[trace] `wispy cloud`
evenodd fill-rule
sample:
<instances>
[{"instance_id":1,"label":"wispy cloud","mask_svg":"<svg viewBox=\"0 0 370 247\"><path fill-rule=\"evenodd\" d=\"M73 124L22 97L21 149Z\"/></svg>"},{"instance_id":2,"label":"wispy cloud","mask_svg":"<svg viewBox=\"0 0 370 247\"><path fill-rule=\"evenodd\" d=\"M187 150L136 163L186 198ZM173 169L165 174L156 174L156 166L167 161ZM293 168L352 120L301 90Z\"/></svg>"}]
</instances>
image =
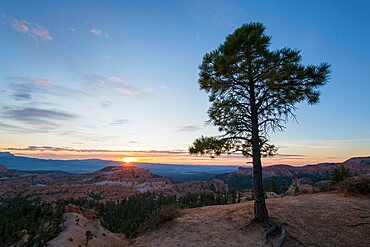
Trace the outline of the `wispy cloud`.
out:
<instances>
[{"instance_id":1,"label":"wispy cloud","mask_svg":"<svg viewBox=\"0 0 370 247\"><path fill-rule=\"evenodd\" d=\"M103 32L101 30L97 29L93 28L95 29L91 29L90 32L95 35L98 36L103 35Z\"/></svg>"},{"instance_id":2,"label":"wispy cloud","mask_svg":"<svg viewBox=\"0 0 370 247\"><path fill-rule=\"evenodd\" d=\"M76 32L76 28L71 27L67 29L69 30L67 31Z\"/></svg>"},{"instance_id":3,"label":"wispy cloud","mask_svg":"<svg viewBox=\"0 0 370 247\"><path fill-rule=\"evenodd\" d=\"M0 93L2 93L10 95L16 100L18 101L27 100L25 101L30 100L32 99L32 95L28 93L19 92L15 92L6 90L0 90Z\"/></svg>"},{"instance_id":4,"label":"wispy cloud","mask_svg":"<svg viewBox=\"0 0 370 247\"><path fill-rule=\"evenodd\" d=\"M28 129L32 132L43 132L57 129L60 127L59 122L64 121L72 120L78 117L77 115L73 114L67 112L54 109L44 109L32 107L21 108L11 107L4 107L1 116L2 119L7 119L12 121L16 124L20 124L22 129ZM16 125L13 126L17 127Z\"/></svg>"},{"instance_id":5,"label":"wispy cloud","mask_svg":"<svg viewBox=\"0 0 370 247\"><path fill-rule=\"evenodd\" d=\"M187 125L183 126L175 126L173 127L177 128L177 132L193 132L197 131L201 129L201 127L192 125Z\"/></svg>"},{"instance_id":6,"label":"wispy cloud","mask_svg":"<svg viewBox=\"0 0 370 247\"><path fill-rule=\"evenodd\" d=\"M66 96L85 95L85 92L80 91L62 86L56 85L52 80L44 78L34 78L27 76L12 76L7 78L9 82L9 87L12 91L3 91L5 93L13 95L13 98L17 100L23 99L24 101L26 98L39 99L45 99L49 95Z\"/></svg>"},{"instance_id":7,"label":"wispy cloud","mask_svg":"<svg viewBox=\"0 0 370 247\"><path fill-rule=\"evenodd\" d=\"M28 101L32 99L32 98L31 94L27 93L17 93L13 95L13 98L18 101Z\"/></svg>"},{"instance_id":8,"label":"wispy cloud","mask_svg":"<svg viewBox=\"0 0 370 247\"><path fill-rule=\"evenodd\" d=\"M29 30L29 29L25 23L21 21L19 21L15 19L14 19L11 24L12 28L17 31L20 32L28 32Z\"/></svg>"},{"instance_id":9,"label":"wispy cloud","mask_svg":"<svg viewBox=\"0 0 370 247\"><path fill-rule=\"evenodd\" d=\"M105 76L93 74L87 76L87 81L88 79L89 83L97 85L100 89L111 90L123 94L131 96L135 96L144 94L148 93L152 91L152 89L147 87L145 88L139 88L131 85L123 79L119 77L115 76Z\"/></svg>"},{"instance_id":10,"label":"wispy cloud","mask_svg":"<svg viewBox=\"0 0 370 247\"><path fill-rule=\"evenodd\" d=\"M1 88L0 93L8 94L12 94L10 95L16 94L16 92L14 92L7 90L2 89Z\"/></svg>"},{"instance_id":11,"label":"wispy cloud","mask_svg":"<svg viewBox=\"0 0 370 247\"><path fill-rule=\"evenodd\" d=\"M11 151L42 151L63 152L69 152L90 153L116 153L129 152L145 154L165 154L180 155L187 154L187 151L179 150L160 150L138 151L121 150L99 149L77 149L69 147L65 147L41 146L27 146L29 147L21 148L9 147L5 149Z\"/></svg>"},{"instance_id":12,"label":"wispy cloud","mask_svg":"<svg viewBox=\"0 0 370 247\"><path fill-rule=\"evenodd\" d=\"M139 89L130 88L126 87L127 88L116 88L115 90L120 93L123 94L129 95L132 96L144 94L149 92L153 90L149 88Z\"/></svg>"},{"instance_id":13,"label":"wispy cloud","mask_svg":"<svg viewBox=\"0 0 370 247\"><path fill-rule=\"evenodd\" d=\"M1 129L6 130L17 133L21 132L24 133L24 132L29 133L33 131L30 131L30 129L25 128L11 124L8 124L0 122L0 125Z\"/></svg>"},{"instance_id":14,"label":"wispy cloud","mask_svg":"<svg viewBox=\"0 0 370 247\"><path fill-rule=\"evenodd\" d=\"M11 27L16 31L27 34L28 35L37 41L51 41L53 38L50 34L48 29L45 27L39 24L35 23L31 23L24 20L21 20L13 19L11 23Z\"/></svg>"},{"instance_id":15,"label":"wispy cloud","mask_svg":"<svg viewBox=\"0 0 370 247\"><path fill-rule=\"evenodd\" d=\"M30 83L34 83L35 85L46 86L50 85L52 84L52 80L41 78L35 79L28 76L12 76L8 78L11 81L18 84Z\"/></svg>"},{"instance_id":16,"label":"wispy cloud","mask_svg":"<svg viewBox=\"0 0 370 247\"><path fill-rule=\"evenodd\" d=\"M112 82L123 82L122 78L114 76L110 76L106 78L108 79L108 80Z\"/></svg>"},{"instance_id":17,"label":"wispy cloud","mask_svg":"<svg viewBox=\"0 0 370 247\"><path fill-rule=\"evenodd\" d=\"M279 154L276 156L285 157L304 157L307 155L297 154Z\"/></svg>"},{"instance_id":18,"label":"wispy cloud","mask_svg":"<svg viewBox=\"0 0 370 247\"><path fill-rule=\"evenodd\" d=\"M129 120L127 119L118 119L116 120L109 124L113 126L120 125L124 125L129 123Z\"/></svg>"},{"instance_id":19,"label":"wispy cloud","mask_svg":"<svg viewBox=\"0 0 370 247\"><path fill-rule=\"evenodd\" d=\"M5 113L5 117L6 117L21 121L28 122L32 123L42 121L55 119L53 120L67 120L71 119L76 118L76 115L69 113L57 110L48 109L44 109L29 107L26 108L16 109L6 109Z\"/></svg>"},{"instance_id":20,"label":"wispy cloud","mask_svg":"<svg viewBox=\"0 0 370 247\"><path fill-rule=\"evenodd\" d=\"M103 36L107 38L109 38L109 36L106 32L105 34L102 30L95 28L94 28L90 30L90 34L91 33L96 36Z\"/></svg>"},{"instance_id":21,"label":"wispy cloud","mask_svg":"<svg viewBox=\"0 0 370 247\"><path fill-rule=\"evenodd\" d=\"M35 82L35 84L40 85L45 85L43 86L51 85L52 83L52 81L51 80L43 79L37 79L33 82Z\"/></svg>"}]
</instances>

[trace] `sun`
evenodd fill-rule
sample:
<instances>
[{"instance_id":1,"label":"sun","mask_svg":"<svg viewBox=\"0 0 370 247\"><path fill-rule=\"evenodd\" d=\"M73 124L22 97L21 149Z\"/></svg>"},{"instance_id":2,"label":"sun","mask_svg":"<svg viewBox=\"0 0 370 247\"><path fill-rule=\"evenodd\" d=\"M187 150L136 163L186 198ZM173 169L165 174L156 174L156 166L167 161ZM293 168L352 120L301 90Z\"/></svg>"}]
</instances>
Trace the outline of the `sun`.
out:
<instances>
[{"instance_id":1,"label":"sun","mask_svg":"<svg viewBox=\"0 0 370 247\"><path fill-rule=\"evenodd\" d=\"M123 160L122 161L125 163L130 163L138 161L137 160L137 158L133 157L125 157L121 159Z\"/></svg>"}]
</instances>

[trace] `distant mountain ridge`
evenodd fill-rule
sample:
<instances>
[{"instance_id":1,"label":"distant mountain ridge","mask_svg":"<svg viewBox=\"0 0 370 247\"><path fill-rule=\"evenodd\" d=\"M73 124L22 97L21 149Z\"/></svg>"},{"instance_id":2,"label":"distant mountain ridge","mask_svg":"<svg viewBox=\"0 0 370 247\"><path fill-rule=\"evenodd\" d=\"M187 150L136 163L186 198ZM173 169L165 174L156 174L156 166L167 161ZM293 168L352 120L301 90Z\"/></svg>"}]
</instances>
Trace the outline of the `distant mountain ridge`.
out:
<instances>
[{"instance_id":1,"label":"distant mountain ridge","mask_svg":"<svg viewBox=\"0 0 370 247\"><path fill-rule=\"evenodd\" d=\"M326 173L330 173L336 168L340 165L344 165L345 167L349 169L352 175L370 175L370 157L358 157L349 159L342 163L322 163L311 165L300 166L282 165L276 165L268 166L263 168L263 177L284 176L291 177L296 176L300 174L310 174L310 175ZM246 175L252 175L253 169L240 167L235 173Z\"/></svg>"},{"instance_id":2,"label":"distant mountain ridge","mask_svg":"<svg viewBox=\"0 0 370 247\"><path fill-rule=\"evenodd\" d=\"M95 171L103 168L109 166L120 165L122 162L97 159L65 160L44 159L24 157L25 156L18 156L14 155L9 152L0 152L0 164L5 165L9 169L28 171L46 170L61 171L73 173L86 173Z\"/></svg>"},{"instance_id":3,"label":"distant mountain ridge","mask_svg":"<svg viewBox=\"0 0 370 247\"><path fill-rule=\"evenodd\" d=\"M370 157L354 157L356 158L351 158L341 163L322 163L311 165L300 166L282 165L275 165L263 167L263 178L265 183L268 183L270 179L277 180L280 185L281 180L285 180L289 183L291 183L292 179L299 178L310 178L314 182L329 179L333 170L341 165L349 169L352 176L370 176ZM239 167L237 171L218 175L217 178L225 182L231 188L252 188L253 168Z\"/></svg>"},{"instance_id":4,"label":"distant mountain ridge","mask_svg":"<svg viewBox=\"0 0 370 247\"><path fill-rule=\"evenodd\" d=\"M65 176L70 176L76 174L81 174L94 172L108 166L121 166L123 162L116 161L97 159L67 160L60 160L46 159L32 158L14 155L8 152L0 152L0 164L4 165L9 169L10 169L48 175L54 178ZM216 166L194 165L155 164L151 163L133 163L135 166L149 170L157 175L169 178L172 182L177 183L196 180L208 180L219 174L225 173L237 170L238 166Z\"/></svg>"}]
</instances>

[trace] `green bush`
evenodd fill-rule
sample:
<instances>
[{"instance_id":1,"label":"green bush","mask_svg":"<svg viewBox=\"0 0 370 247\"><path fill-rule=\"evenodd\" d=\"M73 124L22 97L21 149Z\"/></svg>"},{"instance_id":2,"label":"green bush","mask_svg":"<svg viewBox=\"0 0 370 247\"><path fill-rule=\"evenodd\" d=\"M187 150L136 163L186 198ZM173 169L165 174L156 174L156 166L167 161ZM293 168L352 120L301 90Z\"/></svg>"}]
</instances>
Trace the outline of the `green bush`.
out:
<instances>
[{"instance_id":1,"label":"green bush","mask_svg":"<svg viewBox=\"0 0 370 247\"><path fill-rule=\"evenodd\" d=\"M349 169L344 166L345 165L340 165L339 167L334 169L331 176L331 183L333 184L337 184L345 180L345 179L350 177L350 174Z\"/></svg>"}]
</instances>

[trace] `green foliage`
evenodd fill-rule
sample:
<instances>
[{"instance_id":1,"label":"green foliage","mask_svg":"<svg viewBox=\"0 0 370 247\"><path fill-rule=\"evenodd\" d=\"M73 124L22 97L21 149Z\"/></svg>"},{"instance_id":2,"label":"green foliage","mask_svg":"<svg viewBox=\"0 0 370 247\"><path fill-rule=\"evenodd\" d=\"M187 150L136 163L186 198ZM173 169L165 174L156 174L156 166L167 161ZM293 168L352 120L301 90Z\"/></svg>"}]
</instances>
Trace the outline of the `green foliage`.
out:
<instances>
[{"instance_id":1,"label":"green foliage","mask_svg":"<svg viewBox=\"0 0 370 247\"><path fill-rule=\"evenodd\" d=\"M269 156L276 154L277 148L273 145L267 143L267 132L272 131L282 130L289 116L295 117L294 113L296 109L295 104L306 101L310 104L318 103L320 94L318 88L326 83L330 74L330 67L326 62L316 66L312 65L305 66L301 63L302 59L299 51L288 48L270 50L271 37L265 34L265 27L260 23L250 23L242 26L229 35L224 42L215 50L204 55L202 63L199 67L199 85L209 96L209 100L212 104L208 111L210 125L217 126L222 135L217 137L208 138L202 137L196 140L189 149L190 154L200 154L210 152L210 148L215 154L235 152L240 152L245 156L252 156L252 130L257 128L258 136L254 136L258 141L260 155ZM223 146L216 145L216 149L212 149L213 145L208 145L210 139L213 143L222 144Z\"/></svg>"},{"instance_id":2,"label":"green foliage","mask_svg":"<svg viewBox=\"0 0 370 247\"><path fill-rule=\"evenodd\" d=\"M165 222L172 219L178 215L178 208L192 208L204 206L227 204L232 203L236 201L236 194L231 194L227 195L207 193L197 194L188 194L177 198L174 196L157 195L149 193L145 193L139 195L133 196L119 202L108 202L96 205L99 217L102 221L103 226L107 227L110 231L123 233L129 238L135 237L143 231L154 228L161 225Z\"/></svg>"},{"instance_id":3,"label":"green foliage","mask_svg":"<svg viewBox=\"0 0 370 247\"><path fill-rule=\"evenodd\" d=\"M140 225L147 221L156 214L160 212L160 208L165 205L176 203L176 198L172 196L173 197L168 197L160 195L156 195L148 193L133 196L119 202L108 202L105 204L98 204L98 212L99 216L102 220L102 224L112 231L124 233L127 237L131 238L139 234L139 229Z\"/></svg>"},{"instance_id":4,"label":"green foliage","mask_svg":"<svg viewBox=\"0 0 370 247\"><path fill-rule=\"evenodd\" d=\"M23 198L15 198L7 201L3 201L0 206L0 246L9 246L16 243L18 241L23 237L22 231L25 229L30 236L24 246L43 246L50 240L56 237L61 231L62 214L60 212L57 205L54 205L50 203L43 203L38 200L30 201Z\"/></svg>"},{"instance_id":5,"label":"green foliage","mask_svg":"<svg viewBox=\"0 0 370 247\"><path fill-rule=\"evenodd\" d=\"M92 239L93 239L93 235L91 231L89 231L89 230L85 232L86 244L87 247L89 241Z\"/></svg>"},{"instance_id":6,"label":"green foliage","mask_svg":"<svg viewBox=\"0 0 370 247\"><path fill-rule=\"evenodd\" d=\"M270 191L274 192L278 194L280 194L280 189L278 188L276 183L275 180L271 179L270 180Z\"/></svg>"},{"instance_id":7,"label":"green foliage","mask_svg":"<svg viewBox=\"0 0 370 247\"><path fill-rule=\"evenodd\" d=\"M300 191L300 190L297 184L295 184L294 187L294 193L299 193Z\"/></svg>"},{"instance_id":8,"label":"green foliage","mask_svg":"<svg viewBox=\"0 0 370 247\"><path fill-rule=\"evenodd\" d=\"M200 155L209 154L213 159L215 155L218 156L223 153L227 152L228 148L225 141L217 139L218 138L212 137L207 137L201 136L201 137L197 139L193 142L192 146L189 147L189 152L193 154L202 154Z\"/></svg>"},{"instance_id":9,"label":"green foliage","mask_svg":"<svg viewBox=\"0 0 370 247\"><path fill-rule=\"evenodd\" d=\"M334 169L331 176L331 182L332 184L336 184L343 181L347 178L350 177L350 173L348 167L347 169L344 165L340 165L340 166Z\"/></svg>"}]
</instances>

